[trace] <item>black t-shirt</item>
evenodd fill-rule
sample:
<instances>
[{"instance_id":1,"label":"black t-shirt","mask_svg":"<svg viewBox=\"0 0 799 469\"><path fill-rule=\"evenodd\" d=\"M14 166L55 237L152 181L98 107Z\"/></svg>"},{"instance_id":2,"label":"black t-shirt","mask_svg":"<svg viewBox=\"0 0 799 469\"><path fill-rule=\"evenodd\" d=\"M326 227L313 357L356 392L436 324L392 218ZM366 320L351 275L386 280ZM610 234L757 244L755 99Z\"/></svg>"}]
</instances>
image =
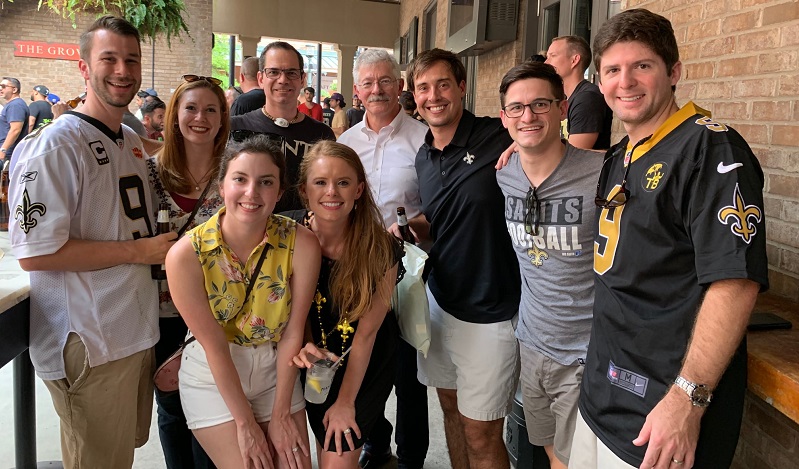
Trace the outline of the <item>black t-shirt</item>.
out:
<instances>
[{"instance_id":1,"label":"black t-shirt","mask_svg":"<svg viewBox=\"0 0 799 469\"><path fill-rule=\"evenodd\" d=\"M429 131L415 161L424 213L429 222L433 245L429 253L432 268L428 281L429 288L439 304L446 312L463 321L474 323L494 323L510 319L517 313L520 299L520 277L518 265L504 217L504 198L496 180L495 164L499 156L513 141L499 119L486 117L478 118L465 110L452 141L442 152L432 146L432 135Z\"/></svg>"},{"instance_id":2,"label":"black t-shirt","mask_svg":"<svg viewBox=\"0 0 799 469\"><path fill-rule=\"evenodd\" d=\"M265 94L263 89L255 88L237 97L234 101L231 107L230 114L232 116L236 116L245 114L254 110L262 108L265 104Z\"/></svg>"},{"instance_id":3,"label":"black t-shirt","mask_svg":"<svg viewBox=\"0 0 799 469\"><path fill-rule=\"evenodd\" d=\"M280 140L282 149L286 157L289 186L275 207L274 212L302 209L303 205L296 188L299 176L299 166L304 154L311 145L320 140L335 140L335 136L331 128L320 122L306 116L300 121L285 127L279 127L259 109L255 110L243 115L231 117L231 140L241 141L247 136L255 133L266 134Z\"/></svg>"},{"instance_id":4,"label":"black t-shirt","mask_svg":"<svg viewBox=\"0 0 799 469\"><path fill-rule=\"evenodd\" d=\"M29 104L30 115L35 118L33 129L36 129L52 121L53 118L52 107L48 102L44 100L34 101Z\"/></svg>"},{"instance_id":5,"label":"black t-shirt","mask_svg":"<svg viewBox=\"0 0 799 469\"><path fill-rule=\"evenodd\" d=\"M364 116L365 111L366 110L362 109L351 108L346 111L347 119L348 117L349 128L351 128L357 124L361 122Z\"/></svg>"},{"instance_id":6,"label":"black t-shirt","mask_svg":"<svg viewBox=\"0 0 799 469\"><path fill-rule=\"evenodd\" d=\"M331 126L333 117L335 112L331 109L327 108L327 109L323 108L323 121L327 126Z\"/></svg>"},{"instance_id":7,"label":"black t-shirt","mask_svg":"<svg viewBox=\"0 0 799 469\"><path fill-rule=\"evenodd\" d=\"M584 79L575 89L568 100L567 121L567 128L568 134L599 133L593 149L607 150L610 146L612 121L613 115L597 85Z\"/></svg>"},{"instance_id":8,"label":"black t-shirt","mask_svg":"<svg viewBox=\"0 0 799 469\"><path fill-rule=\"evenodd\" d=\"M768 268L762 192L764 177L758 161L739 133L702 115L702 111L690 103L667 120L648 141L635 145L626 184L631 193L625 206L599 211L594 257L595 283L594 317L579 401L581 413L596 435L621 459L638 468L647 448L632 445L652 408L660 401L679 372L703 297L711 283L726 279L750 279L768 288ZM742 413L745 380L746 354L740 350L715 390L712 404L703 418L695 467L728 467L733 455ZM617 192L623 179L625 153L633 148L626 138L613 148L600 177L600 194L606 197Z\"/></svg>"}]
</instances>

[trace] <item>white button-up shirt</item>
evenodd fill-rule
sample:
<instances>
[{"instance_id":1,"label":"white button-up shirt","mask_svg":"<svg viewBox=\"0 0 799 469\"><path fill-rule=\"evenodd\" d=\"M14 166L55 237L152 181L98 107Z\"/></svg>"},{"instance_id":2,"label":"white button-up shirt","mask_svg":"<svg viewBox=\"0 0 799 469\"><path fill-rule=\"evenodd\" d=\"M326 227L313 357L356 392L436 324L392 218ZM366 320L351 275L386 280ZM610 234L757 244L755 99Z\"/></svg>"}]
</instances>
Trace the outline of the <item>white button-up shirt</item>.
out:
<instances>
[{"instance_id":1,"label":"white button-up shirt","mask_svg":"<svg viewBox=\"0 0 799 469\"><path fill-rule=\"evenodd\" d=\"M421 203L418 180L415 165L416 154L423 142L428 129L426 125L409 116L401 110L390 124L375 132L368 127L369 113L365 114L364 119L339 137L338 142L347 145L358 154L365 168L368 183L374 198L381 212L386 228L396 222L396 207L404 206L409 220L421 213Z\"/></svg>"}]
</instances>

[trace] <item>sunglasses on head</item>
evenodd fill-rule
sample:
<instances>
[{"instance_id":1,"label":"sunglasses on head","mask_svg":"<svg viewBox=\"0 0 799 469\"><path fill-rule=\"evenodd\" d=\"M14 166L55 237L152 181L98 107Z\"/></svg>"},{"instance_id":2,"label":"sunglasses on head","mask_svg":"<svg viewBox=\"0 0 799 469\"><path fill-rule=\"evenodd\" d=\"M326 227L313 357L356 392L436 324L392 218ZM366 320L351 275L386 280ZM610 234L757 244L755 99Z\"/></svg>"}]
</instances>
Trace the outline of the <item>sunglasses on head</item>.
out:
<instances>
[{"instance_id":1,"label":"sunglasses on head","mask_svg":"<svg viewBox=\"0 0 799 469\"><path fill-rule=\"evenodd\" d=\"M198 81L203 80L214 85L219 86L221 85L222 81L219 79L212 77L203 76L194 74L187 74L182 76L183 80L189 83Z\"/></svg>"}]
</instances>

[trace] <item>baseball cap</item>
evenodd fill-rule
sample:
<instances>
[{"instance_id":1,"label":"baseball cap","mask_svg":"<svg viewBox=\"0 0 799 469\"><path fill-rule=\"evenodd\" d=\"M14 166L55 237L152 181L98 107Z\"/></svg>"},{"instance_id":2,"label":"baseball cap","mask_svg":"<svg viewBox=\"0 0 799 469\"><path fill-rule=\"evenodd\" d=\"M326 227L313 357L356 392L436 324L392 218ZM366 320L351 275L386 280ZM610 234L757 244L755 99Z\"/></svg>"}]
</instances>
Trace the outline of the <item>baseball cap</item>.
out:
<instances>
[{"instance_id":1,"label":"baseball cap","mask_svg":"<svg viewBox=\"0 0 799 469\"><path fill-rule=\"evenodd\" d=\"M148 89L137 91L137 96L141 98L145 98L148 96L158 97L158 94L154 89L150 88L146 88Z\"/></svg>"},{"instance_id":2,"label":"baseball cap","mask_svg":"<svg viewBox=\"0 0 799 469\"><path fill-rule=\"evenodd\" d=\"M53 93L49 93L46 98L46 100L52 104L55 104L59 102L61 98Z\"/></svg>"},{"instance_id":3,"label":"baseball cap","mask_svg":"<svg viewBox=\"0 0 799 469\"><path fill-rule=\"evenodd\" d=\"M344 99L343 95L337 92L331 94L330 99L333 100L333 99L337 100L341 102L344 102Z\"/></svg>"},{"instance_id":4,"label":"baseball cap","mask_svg":"<svg viewBox=\"0 0 799 469\"><path fill-rule=\"evenodd\" d=\"M33 87L34 90L46 98L49 94L49 90L46 86L42 85L38 85Z\"/></svg>"}]
</instances>

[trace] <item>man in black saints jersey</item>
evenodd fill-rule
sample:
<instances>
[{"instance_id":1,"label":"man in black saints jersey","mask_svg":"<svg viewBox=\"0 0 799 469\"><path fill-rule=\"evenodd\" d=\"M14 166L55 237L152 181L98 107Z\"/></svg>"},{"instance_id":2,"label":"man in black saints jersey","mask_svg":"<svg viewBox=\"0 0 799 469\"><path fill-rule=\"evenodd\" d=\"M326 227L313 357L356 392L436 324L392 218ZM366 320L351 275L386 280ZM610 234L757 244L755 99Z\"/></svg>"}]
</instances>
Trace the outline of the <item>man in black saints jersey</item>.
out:
<instances>
[{"instance_id":1,"label":"man in black saints jersey","mask_svg":"<svg viewBox=\"0 0 799 469\"><path fill-rule=\"evenodd\" d=\"M594 42L596 66L604 96L629 135L611 149L600 176L596 205L601 206L594 249L595 291L594 319L579 403L580 410L569 467L586 468L644 467L649 468L730 467L740 430L746 378L745 328L758 291L768 289L762 169L746 142L736 131L711 119L710 114L691 103L679 108L673 93L681 73L678 49L670 21L646 10L634 9L618 14L602 25Z\"/></svg>"}]
</instances>

